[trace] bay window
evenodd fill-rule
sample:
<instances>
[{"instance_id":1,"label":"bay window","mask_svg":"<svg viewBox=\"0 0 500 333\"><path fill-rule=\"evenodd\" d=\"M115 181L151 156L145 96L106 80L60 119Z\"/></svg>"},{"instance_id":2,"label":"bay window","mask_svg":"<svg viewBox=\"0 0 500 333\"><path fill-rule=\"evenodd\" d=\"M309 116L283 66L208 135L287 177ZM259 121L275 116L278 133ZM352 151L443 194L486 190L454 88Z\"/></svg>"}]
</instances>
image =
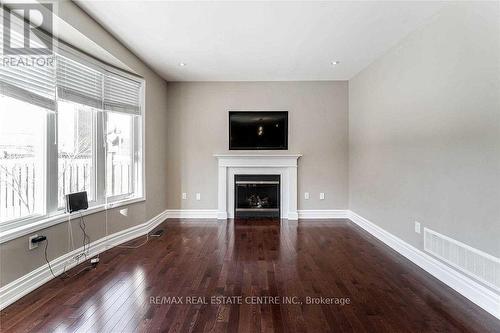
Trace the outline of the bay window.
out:
<instances>
[{"instance_id":1,"label":"bay window","mask_svg":"<svg viewBox=\"0 0 500 333\"><path fill-rule=\"evenodd\" d=\"M54 55L55 61L52 68L42 67L0 66L0 231L5 230L64 213L65 195L74 192L87 191L90 206L101 206L107 203L143 197L142 155L143 80L129 73L112 68L65 46Z\"/></svg>"}]
</instances>

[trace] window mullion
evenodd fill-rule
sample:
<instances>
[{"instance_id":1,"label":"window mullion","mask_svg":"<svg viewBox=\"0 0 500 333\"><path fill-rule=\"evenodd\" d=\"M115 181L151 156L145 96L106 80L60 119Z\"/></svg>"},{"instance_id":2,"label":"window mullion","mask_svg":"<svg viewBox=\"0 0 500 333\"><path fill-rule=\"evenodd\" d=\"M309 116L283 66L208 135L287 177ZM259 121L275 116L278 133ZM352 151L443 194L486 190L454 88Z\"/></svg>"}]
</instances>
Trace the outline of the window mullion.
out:
<instances>
[{"instance_id":1,"label":"window mullion","mask_svg":"<svg viewBox=\"0 0 500 333\"><path fill-rule=\"evenodd\" d=\"M58 157L57 122L58 115L57 112L49 112L47 115L46 134L47 132L46 141L46 152L47 150L46 159L46 184L45 188L46 192L46 214L49 215L55 213L58 209ZM57 102L56 107L57 109Z\"/></svg>"},{"instance_id":2,"label":"window mullion","mask_svg":"<svg viewBox=\"0 0 500 333\"><path fill-rule=\"evenodd\" d=\"M96 176L95 195L97 203L102 204L106 202L106 179L105 170L106 166L105 145L104 139L105 125L105 112L96 112L95 141L95 164Z\"/></svg>"},{"instance_id":3,"label":"window mullion","mask_svg":"<svg viewBox=\"0 0 500 333\"><path fill-rule=\"evenodd\" d=\"M134 177L132 181L133 189L133 193L137 196L141 190L139 182L141 181L140 173L141 171L141 166L140 164L141 160L140 151L141 153L140 138L140 121L139 117L134 117L133 122L133 135L134 139L133 142L134 147L133 152L133 161L134 169L132 173Z\"/></svg>"}]
</instances>

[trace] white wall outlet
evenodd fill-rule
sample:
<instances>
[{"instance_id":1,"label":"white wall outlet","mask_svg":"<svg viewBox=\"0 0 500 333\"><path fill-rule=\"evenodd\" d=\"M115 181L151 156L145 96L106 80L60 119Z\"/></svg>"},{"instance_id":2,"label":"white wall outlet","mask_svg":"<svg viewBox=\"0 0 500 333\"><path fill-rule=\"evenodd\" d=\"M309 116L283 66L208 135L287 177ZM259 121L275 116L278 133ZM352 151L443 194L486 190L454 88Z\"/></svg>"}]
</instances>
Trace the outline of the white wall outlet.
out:
<instances>
[{"instance_id":1,"label":"white wall outlet","mask_svg":"<svg viewBox=\"0 0 500 333\"><path fill-rule=\"evenodd\" d=\"M38 237L38 235L36 234L29 237L29 245L28 243L29 250L33 250L37 248L38 248L39 244L40 243L32 243L31 239Z\"/></svg>"},{"instance_id":2,"label":"white wall outlet","mask_svg":"<svg viewBox=\"0 0 500 333\"><path fill-rule=\"evenodd\" d=\"M309 192L305 192L304 195L304 199L309 200L310 196Z\"/></svg>"},{"instance_id":3,"label":"white wall outlet","mask_svg":"<svg viewBox=\"0 0 500 333\"><path fill-rule=\"evenodd\" d=\"M196 200L199 201L201 200L201 193L196 193Z\"/></svg>"},{"instance_id":4,"label":"white wall outlet","mask_svg":"<svg viewBox=\"0 0 500 333\"><path fill-rule=\"evenodd\" d=\"M320 193L320 200L324 200L325 198L325 193Z\"/></svg>"},{"instance_id":5,"label":"white wall outlet","mask_svg":"<svg viewBox=\"0 0 500 333\"><path fill-rule=\"evenodd\" d=\"M418 234L422 233L421 232L421 224L417 221L414 222L415 226L414 224L415 232Z\"/></svg>"},{"instance_id":6,"label":"white wall outlet","mask_svg":"<svg viewBox=\"0 0 500 333\"><path fill-rule=\"evenodd\" d=\"M183 192L185 193L182 193L182 199L185 200L187 199L187 193Z\"/></svg>"}]
</instances>

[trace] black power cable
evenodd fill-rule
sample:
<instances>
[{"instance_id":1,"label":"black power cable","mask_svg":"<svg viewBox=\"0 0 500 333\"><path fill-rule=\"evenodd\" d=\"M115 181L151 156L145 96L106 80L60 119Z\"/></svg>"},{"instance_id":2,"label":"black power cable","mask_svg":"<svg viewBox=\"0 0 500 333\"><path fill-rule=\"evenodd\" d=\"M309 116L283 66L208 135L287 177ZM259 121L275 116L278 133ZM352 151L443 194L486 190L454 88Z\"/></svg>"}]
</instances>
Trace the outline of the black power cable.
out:
<instances>
[{"instance_id":1,"label":"black power cable","mask_svg":"<svg viewBox=\"0 0 500 333\"><path fill-rule=\"evenodd\" d=\"M83 254L87 259L87 252L89 251L90 247L90 238L88 234L86 232L86 224L83 217L82 213L80 211L80 221L79 225L81 230L82 230L83 236Z\"/></svg>"},{"instance_id":2,"label":"black power cable","mask_svg":"<svg viewBox=\"0 0 500 333\"><path fill-rule=\"evenodd\" d=\"M72 275L67 274L66 270L66 266L64 266L63 272L60 274L63 275L60 279L71 278L77 276L77 275L86 270L93 268L95 268L95 265L89 265L84 267L80 270L74 274ZM48 238L45 240L46 244L45 242L44 254L45 260L48 266L52 276L55 278L57 277L54 272L48 259L47 251L48 245Z\"/></svg>"},{"instance_id":3,"label":"black power cable","mask_svg":"<svg viewBox=\"0 0 500 333\"><path fill-rule=\"evenodd\" d=\"M48 238L46 238L45 243L44 255L46 263L47 263L50 271L53 277L56 278L56 276L53 271L50 263L47 256L48 240Z\"/></svg>"},{"instance_id":4,"label":"black power cable","mask_svg":"<svg viewBox=\"0 0 500 333\"><path fill-rule=\"evenodd\" d=\"M80 220L79 225L81 230L83 234L83 252L79 256L83 255L87 259L87 254L90 249L90 237L86 231L86 225L85 221L81 212L80 213ZM66 269L66 265L65 265L61 274L62 275L61 279L67 278L71 278L90 268L95 268L95 265L86 266L82 269L76 273L71 276L67 274ZM44 254L45 260L53 277L56 278L50 263L48 259L47 250L49 244L48 238L46 238L45 242Z\"/></svg>"}]
</instances>

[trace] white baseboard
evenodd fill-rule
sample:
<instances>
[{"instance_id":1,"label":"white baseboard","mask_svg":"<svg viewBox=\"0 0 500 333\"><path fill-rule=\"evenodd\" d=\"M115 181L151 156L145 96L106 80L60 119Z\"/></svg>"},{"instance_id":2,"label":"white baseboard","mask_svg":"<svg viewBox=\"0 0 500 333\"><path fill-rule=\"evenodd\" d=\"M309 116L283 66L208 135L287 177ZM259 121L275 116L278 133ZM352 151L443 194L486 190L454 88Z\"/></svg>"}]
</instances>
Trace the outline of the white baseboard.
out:
<instances>
[{"instance_id":1,"label":"white baseboard","mask_svg":"<svg viewBox=\"0 0 500 333\"><path fill-rule=\"evenodd\" d=\"M50 272L48 264L44 265L0 288L0 310L54 278ZM145 223L120 231L102 238L90 244L89 257L92 257L108 249L146 234L151 231L167 218L166 210ZM69 262L75 255L82 252L84 248L79 248L50 261L51 266L53 271L56 276L60 275L63 271L66 264L66 271L80 263L77 262Z\"/></svg>"},{"instance_id":2,"label":"white baseboard","mask_svg":"<svg viewBox=\"0 0 500 333\"><path fill-rule=\"evenodd\" d=\"M349 217L348 210L298 210L298 218L301 219L334 219L347 218Z\"/></svg>"},{"instance_id":3,"label":"white baseboard","mask_svg":"<svg viewBox=\"0 0 500 333\"><path fill-rule=\"evenodd\" d=\"M349 217L351 221L396 251L465 297L499 319L500 319L500 295L499 295L454 269L448 266L420 250L414 247L364 218L349 210Z\"/></svg>"},{"instance_id":4,"label":"white baseboard","mask_svg":"<svg viewBox=\"0 0 500 333\"><path fill-rule=\"evenodd\" d=\"M165 211L168 218L182 218L203 219L218 219L218 209L170 209Z\"/></svg>"}]
</instances>

